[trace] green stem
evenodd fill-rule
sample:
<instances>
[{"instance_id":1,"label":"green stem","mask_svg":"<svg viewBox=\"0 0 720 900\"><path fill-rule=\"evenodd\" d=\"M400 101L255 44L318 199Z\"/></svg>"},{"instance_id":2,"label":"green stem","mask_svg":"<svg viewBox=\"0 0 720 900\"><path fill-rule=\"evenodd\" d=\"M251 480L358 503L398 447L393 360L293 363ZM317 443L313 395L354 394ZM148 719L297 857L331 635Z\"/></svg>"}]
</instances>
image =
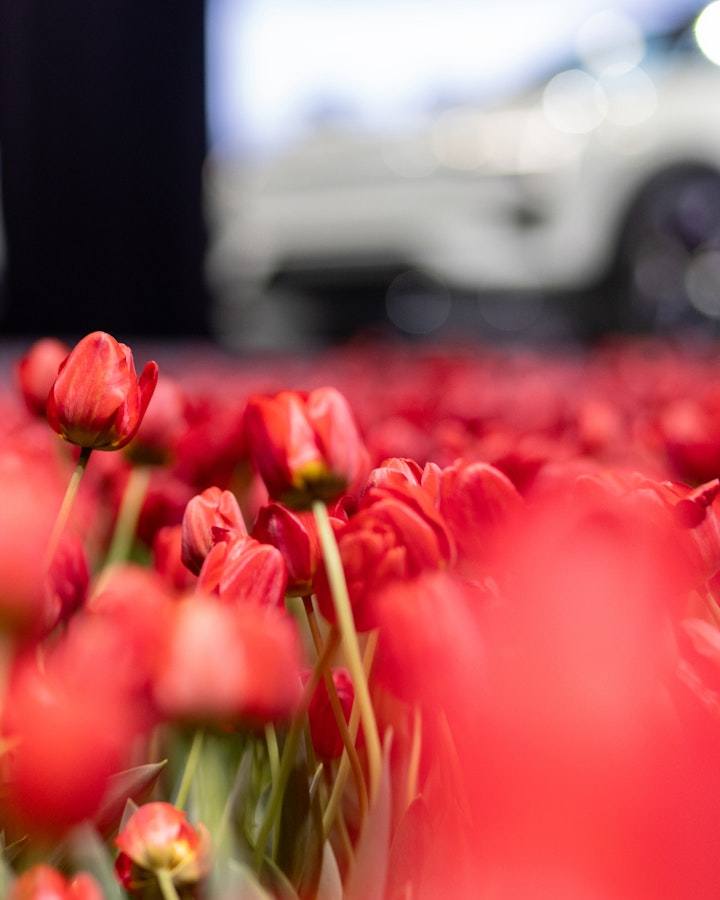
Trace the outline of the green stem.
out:
<instances>
[{"instance_id":1,"label":"green stem","mask_svg":"<svg viewBox=\"0 0 720 900\"><path fill-rule=\"evenodd\" d=\"M328 802L326 806L323 818L323 833L326 840L329 835L339 811L350 765L347 754L344 751ZM373 661L377 640L377 632L375 631L368 636L363 663L365 673L369 672ZM355 703L352 709L348 729L354 742L357 733L359 720L359 706Z\"/></svg>"},{"instance_id":2,"label":"green stem","mask_svg":"<svg viewBox=\"0 0 720 900\"><path fill-rule=\"evenodd\" d=\"M366 818L368 804L367 791L364 776L353 738L350 733L332 675L331 667L328 665L323 668L322 674L326 685L331 706L341 737L355 781L359 804L361 823ZM311 634L318 656L322 655L323 641L311 601L307 598L304 606ZM334 645L337 640L337 629L333 629L329 639Z\"/></svg>"},{"instance_id":3,"label":"green stem","mask_svg":"<svg viewBox=\"0 0 720 900\"><path fill-rule=\"evenodd\" d=\"M422 748L422 716L420 708L416 706L413 713L413 718L412 741L410 751L410 756L408 766L407 793L406 799L407 807L411 805L417 795L421 752Z\"/></svg>"},{"instance_id":4,"label":"green stem","mask_svg":"<svg viewBox=\"0 0 720 900\"><path fill-rule=\"evenodd\" d=\"M205 734L204 730L200 728L195 731L189 752L186 761L181 781L177 793L174 804L178 809L183 809L187 802L191 786L197 769L201 754Z\"/></svg>"},{"instance_id":5,"label":"green stem","mask_svg":"<svg viewBox=\"0 0 720 900\"><path fill-rule=\"evenodd\" d=\"M363 667L362 658L342 563L337 543L325 504L320 501L313 501L313 511L318 529L319 538L333 599L344 654L349 673L355 689L355 696L365 737L370 781L370 800L374 801L379 791L382 769L382 753L377 724L369 690L367 677Z\"/></svg>"},{"instance_id":6,"label":"green stem","mask_svg":"<svg viewBox=\"0 0 720 900\"><path fill-rule=\"evenodd\" d=\"M46 551L44 564L46 570L51 564L70 515L81 481L93 448L83 447L81 451L67 487Z\"/></svg>"},{"instance_id":7,"label":"green stem","mask_svg":"<svg viewBox=\"0 0 720 900\"><path fill-rule=\"evenodd\" d=\"M128 559L135 536L137 524L146 495L150 477L150 468L146 466L132 466L122 499L105 563L106 567L115 563Z\"/></svg>"},{"instance_id":8,"label":"green stem","mask_svg":"<svg viewBox=\"0 0 720 900\"><path fill-rule=\"evenodd\" d=\"M161 892L164 900L180 900L179 896L172 879L170 872L166 869L160 869L156 871L156 875Z\"/></svg>"}]
</instances>

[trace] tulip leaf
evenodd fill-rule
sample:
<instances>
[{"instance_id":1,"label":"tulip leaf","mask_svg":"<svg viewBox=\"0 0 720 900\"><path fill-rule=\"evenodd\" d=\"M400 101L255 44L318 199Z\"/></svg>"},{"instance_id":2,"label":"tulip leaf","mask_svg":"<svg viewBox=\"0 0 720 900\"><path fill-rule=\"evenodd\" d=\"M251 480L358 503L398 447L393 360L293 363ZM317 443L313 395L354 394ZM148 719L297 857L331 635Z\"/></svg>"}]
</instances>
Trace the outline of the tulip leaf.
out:
<instances>
[{"instance_id":1,"label":"tulip leaf","mask_svg":"<svg viewBox=\"0 0 720 900\"><path fill-rule=\"evenodd\" d=\"M314 898L317 894L325 857L323 843L324 845L323 812L318 784L323 768L321 764L317 769L308 787L310 807L310 814L308 834L299 884L299 893L304 898Z\"/></svg>"},{"instance_id":2,"label":"tulip leaf","mask_svg":"<svg viewBox=\"0 0 720 900\"><path fill-rule=\"evenodd\" d=\"M316 900L343 900L343 888L341 876L338 864L330 842L327 840L324 847L319 879L316 895Z\"/></svg>"},{"instance_id":3,"label":"tulip leaf","mask_svg":"<svg viewBox=\"0 0 720 900\"><path fill-rule=\"evenodd\" d=\"M243 898L241 900L274 900L273 895L265 890L250 867L244 863L231 859L229 867L229 876L227 880L222 886L224 895Z\"/></svg>"},{"instance_id":4,"label":"tulip leaf","mask_svg":"<svg viewBox=\"0 0 720 900\"><path fill-rule=\"evenodd\" d=\"M89 823L83 823L75 828L70 834L70 855L76 868L92 875L98 883L102 891L102 895L105 900L122 900L124 893L114 875L115 854L102 839L97 830Z\"/></svg>"},{"instance_id":5,"label":"tulip leaf","mask_svg":"<svg viewBox=\"0 0 720 900\"><path fill-rule=\"evenodd\" d=\"M291 770L284 792L276 859L279 868L286 873L291 882L298 883L307 860L307 853L315 851L307 846L313 830L310 826L310 802L307 767L303 763L299 763Z\"/></svg>"},{"instance_id":6,"label":"tulip leaf","mask_svg":"<svg viewBox=\"0 0 720 900\"><path fill-rule=\"evenodd\" d=\"M387 877L390 840L392 803L390 775L390 752L392 741L392 734L387 734L384 747L380 785L359 838L354 859L346 885L345 900L365 900L384 897Z\"/></svg>"},{"instance_id":7,"label":"tulip leaf","mask_svg":"<svg viewBox=\"0 0 720 900\"><path fill-rule=\"evenodd\" d=\"M417 879L430 847L432 837L426 801L419 794L408 807L402 817L396 829L390 849L388 872L387 897L395 897L416 896L418 888Z\"/></svg>"},{"instance_id":8,"label":"tulip leaf","mask_svg":"<svg viewBox=\"0 0 720 900\"><path fill-rule=\"evenodd\" d=\"M119 827L121 818L127 811L127 801L131 800L136 805L144 802L150 795L167 761L163 761L139 766L117 773L110 778L102 801L93 821L99 832L106 837Z\"/></svg>"}]
</instances>

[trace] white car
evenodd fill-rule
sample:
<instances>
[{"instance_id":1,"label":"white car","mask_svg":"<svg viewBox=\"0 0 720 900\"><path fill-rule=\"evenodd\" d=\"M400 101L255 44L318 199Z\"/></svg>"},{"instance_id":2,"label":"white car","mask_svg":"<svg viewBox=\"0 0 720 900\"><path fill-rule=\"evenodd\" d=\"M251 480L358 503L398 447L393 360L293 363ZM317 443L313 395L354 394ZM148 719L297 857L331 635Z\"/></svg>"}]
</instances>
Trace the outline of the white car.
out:
<instances>
[{"instance_id":1,"label":"white car","mask_svg":"<svg viewBox=\"0 0 720 900\"><path fill-rule=\"evenodd\" d=\"M712 34L720 34L720 4L714 3L697 19L670 33L645 38L629 27L614 41L597 39L608 31L586 31L582 62L552 76L537 89L500 108L447 108L415 130L379 136L329 126L256 168L220 162L209 168L212 244L207 269L218 300L218 328L229 337L269 321L272 297L293 296L273 314L296 319L294 326L306 333L310 315L316 320L329 298L347 310L370 284L387 283L386 314L406 331L429 332L447 323L454 295L469 293L508 298L506 304L550 294L583 292L583 311L601 327L668 327L693 318L720 319L720 67L712 61ZM303 295L317 303L310 310L297 299Z\"/></svg>"}]
</instances>

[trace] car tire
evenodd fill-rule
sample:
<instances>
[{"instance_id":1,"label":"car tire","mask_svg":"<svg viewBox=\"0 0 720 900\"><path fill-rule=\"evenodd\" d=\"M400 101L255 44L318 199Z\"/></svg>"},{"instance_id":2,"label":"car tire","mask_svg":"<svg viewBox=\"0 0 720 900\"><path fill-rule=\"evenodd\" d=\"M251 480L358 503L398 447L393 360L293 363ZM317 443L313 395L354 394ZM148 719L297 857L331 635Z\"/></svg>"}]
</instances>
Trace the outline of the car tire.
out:
<instances>
[{"instance_id":1,"label":"car tire","mask_svg":"<svg viewBox=\"0 0 720 900\"><path fill-rule=\"evenodd\" d=\"M685 328L714 328L720 317L720 172L699 165L688 165L668 170L652 179L640 193L630 209L620 236L613 273L604 293L606 325L625 331L648 333L665 333ZM717 303L712 302L713 278L718 282Z\"/></svg>"}]
</instances>

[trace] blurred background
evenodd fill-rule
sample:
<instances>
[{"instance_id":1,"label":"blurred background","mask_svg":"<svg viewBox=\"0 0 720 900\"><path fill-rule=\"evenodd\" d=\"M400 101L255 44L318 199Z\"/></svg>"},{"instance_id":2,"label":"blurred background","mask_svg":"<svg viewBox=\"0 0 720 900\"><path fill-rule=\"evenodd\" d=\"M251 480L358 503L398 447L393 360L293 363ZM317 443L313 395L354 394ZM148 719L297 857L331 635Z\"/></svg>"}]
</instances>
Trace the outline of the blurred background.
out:
<instances>
[{"instance_id":1,"label":"blurred background","mask_svg":"<svg viewBox=\"0 0 720 900\"><path fill-rule=\"evenodd\" d=\"M208 337L232 348L284 349L334 342L359 332L424 337L477 334L491 337L592 338L610 331L715 333L720 309L720 4L673 0L296 0L180 0L172 17L134 1L108 3L102 14L87 0L86 20L64 18L37 0L0 0L0 170L3 174L4 274L0 325L7 334L86 332L96 327L129 335Z\"/></svg>"}]
</instances>

